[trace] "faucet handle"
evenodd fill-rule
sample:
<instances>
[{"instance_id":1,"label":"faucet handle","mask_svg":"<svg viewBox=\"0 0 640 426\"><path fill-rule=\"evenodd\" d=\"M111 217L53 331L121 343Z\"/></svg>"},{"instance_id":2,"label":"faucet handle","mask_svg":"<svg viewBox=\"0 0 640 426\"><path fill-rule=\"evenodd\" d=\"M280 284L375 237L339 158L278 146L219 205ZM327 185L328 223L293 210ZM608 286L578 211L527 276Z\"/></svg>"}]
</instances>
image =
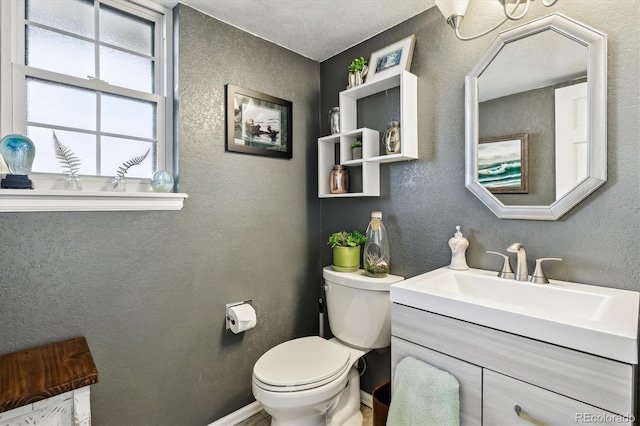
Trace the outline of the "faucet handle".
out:
<instances>
[{"instance_id":1,"label":"faucet handle","mask_svg":"<svg viewBox=\"0 0 640 426\"><path fill-rule=\"evenodd\" d=\"M501 278L509 279L513 279L515 276L512 268L510 264L510 261L509 256L503 254L498 252L492 251L487 251L487 253L494 254L500 256L502 256L504 259L502 270L498 272L497 276Z\"/></svg>"},{"instance_id":2,"label":"faucet handle","mask_svg":"<svg viewBox=\"0 0 640 426\"><path fill-rule=\"evenodd\" d=\"M547 284L550 282L546 276L542 267L542 261L564 261L560 258L540 258L536 259L536 263L534 271L529 280L530 282L540 284Z\"/></svg>"}]
</instances>

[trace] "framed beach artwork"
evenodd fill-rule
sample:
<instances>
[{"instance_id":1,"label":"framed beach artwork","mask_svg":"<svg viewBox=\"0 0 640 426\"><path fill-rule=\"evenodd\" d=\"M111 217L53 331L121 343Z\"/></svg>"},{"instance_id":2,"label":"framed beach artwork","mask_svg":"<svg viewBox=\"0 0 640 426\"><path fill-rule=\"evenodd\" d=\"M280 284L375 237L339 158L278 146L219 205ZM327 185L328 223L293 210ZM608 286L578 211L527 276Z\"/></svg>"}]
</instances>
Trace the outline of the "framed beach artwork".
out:
<instances>
[{"instance_id":1,"label":"framed beach artwork","mask_svg":"<svg viewBox=\"0 0 640 426\"><path fill-rule=\"evenodd\" d=\"M527 171L528 155L528 133L519 134L489 138L480 138L478 148L478 181L492 193L515 194L528 194L528 175Z\"/></svg>"},{"instance_id":2,"label":"framed beach artwork","mask_svg":"<svg viewBox=\"0 0 640 426\"><path fill-rule=\"evenodd\" d=\"M382 79L395 74L400 74L402 70L410 70L411 63L416 39L416 35L412 35L391 45L372 53L368 65L369 69L365 82L368 83Z\"/></svg>"},{"instance_id":3,"label":"framed beach artwork","mask_svg":"<svg viewBox=\"0 0 640 426\"><path fill-rule=\"evenodd\" d=\"M284 158L292 159L292 102L251 90L228 84L226 84L226 134L225 151Z\"/></svg>"}]
</instances>

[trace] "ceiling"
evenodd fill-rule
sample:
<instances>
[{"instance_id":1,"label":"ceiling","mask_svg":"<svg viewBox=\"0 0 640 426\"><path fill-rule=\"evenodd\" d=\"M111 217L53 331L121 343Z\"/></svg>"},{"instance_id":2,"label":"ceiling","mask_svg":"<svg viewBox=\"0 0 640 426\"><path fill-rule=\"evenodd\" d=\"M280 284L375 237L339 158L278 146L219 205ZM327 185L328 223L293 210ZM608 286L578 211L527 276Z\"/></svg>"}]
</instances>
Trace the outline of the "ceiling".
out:
<instances>
[{"instance_id":1,"label":"ceiling","mask_svg":"<svg viewBox=\"0 0 640 426\"><path fill-rule=\"evenodd\" d=\"M531 90L550 86L559 83L587 77L589 50L586 46L554 30L548 29L506 44L497 51L491 52L495 55L488 66L483 70L479 78L479 101L484 101Z\"/></svg>"},{"instance_id":2,"label":"ceiling","mask_svg":"<svg viewBox=\"0 0 640 426\"><path fill-rule=\"evenodd\" d=\"M436 0L181 0L182 3L236 27L314 60L321 62L434 6ZM151 0L170 8L177 4L178 0Z\"/></svg>"}]
</instances>

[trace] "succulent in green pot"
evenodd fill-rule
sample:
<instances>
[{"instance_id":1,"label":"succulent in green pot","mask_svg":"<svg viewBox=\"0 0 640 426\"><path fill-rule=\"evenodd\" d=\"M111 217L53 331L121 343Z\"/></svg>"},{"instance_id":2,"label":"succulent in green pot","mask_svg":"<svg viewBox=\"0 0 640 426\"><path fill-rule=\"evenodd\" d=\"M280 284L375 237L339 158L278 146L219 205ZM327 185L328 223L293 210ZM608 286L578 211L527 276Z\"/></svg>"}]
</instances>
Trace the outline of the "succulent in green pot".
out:
<instances>
[{"instance_id":1,"label":"succulent in green pot","mask_svg":"<svg viewBox=\"0 0 640 426\"><path fill-rule=\"evenodd\" d=\"M366 242L367 237L356 230L350 233L343 231L332 234L329 238L328 243L331 247L333 251L333 261L332 266L334 270L341 272L355 272L359 269L361 256L361 246Z\"/></svg>"}]
</instances>

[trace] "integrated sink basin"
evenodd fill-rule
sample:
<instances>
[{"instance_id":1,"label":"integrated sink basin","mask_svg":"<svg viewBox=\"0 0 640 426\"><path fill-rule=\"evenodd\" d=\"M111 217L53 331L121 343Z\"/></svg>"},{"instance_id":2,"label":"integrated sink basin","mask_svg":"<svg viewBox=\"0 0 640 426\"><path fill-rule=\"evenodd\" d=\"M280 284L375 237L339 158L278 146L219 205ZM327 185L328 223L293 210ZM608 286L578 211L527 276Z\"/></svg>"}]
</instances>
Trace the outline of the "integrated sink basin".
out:
<instances>
[{"instance_id":1,"label":"integrated sink basin","mask_svg":"<svg viewBox=\"0 0 640 426\"><path fill-rule=\"evenodd\" d=\"M455 271L446 267L402 281L391 286L390 301L397 303L547 342L633 364L638 363L638 320L640 301L638 292L553 280L548 284L536 284L497 277L497 272L474 269L463 271Z\"/></svg>"}]
</instances>

